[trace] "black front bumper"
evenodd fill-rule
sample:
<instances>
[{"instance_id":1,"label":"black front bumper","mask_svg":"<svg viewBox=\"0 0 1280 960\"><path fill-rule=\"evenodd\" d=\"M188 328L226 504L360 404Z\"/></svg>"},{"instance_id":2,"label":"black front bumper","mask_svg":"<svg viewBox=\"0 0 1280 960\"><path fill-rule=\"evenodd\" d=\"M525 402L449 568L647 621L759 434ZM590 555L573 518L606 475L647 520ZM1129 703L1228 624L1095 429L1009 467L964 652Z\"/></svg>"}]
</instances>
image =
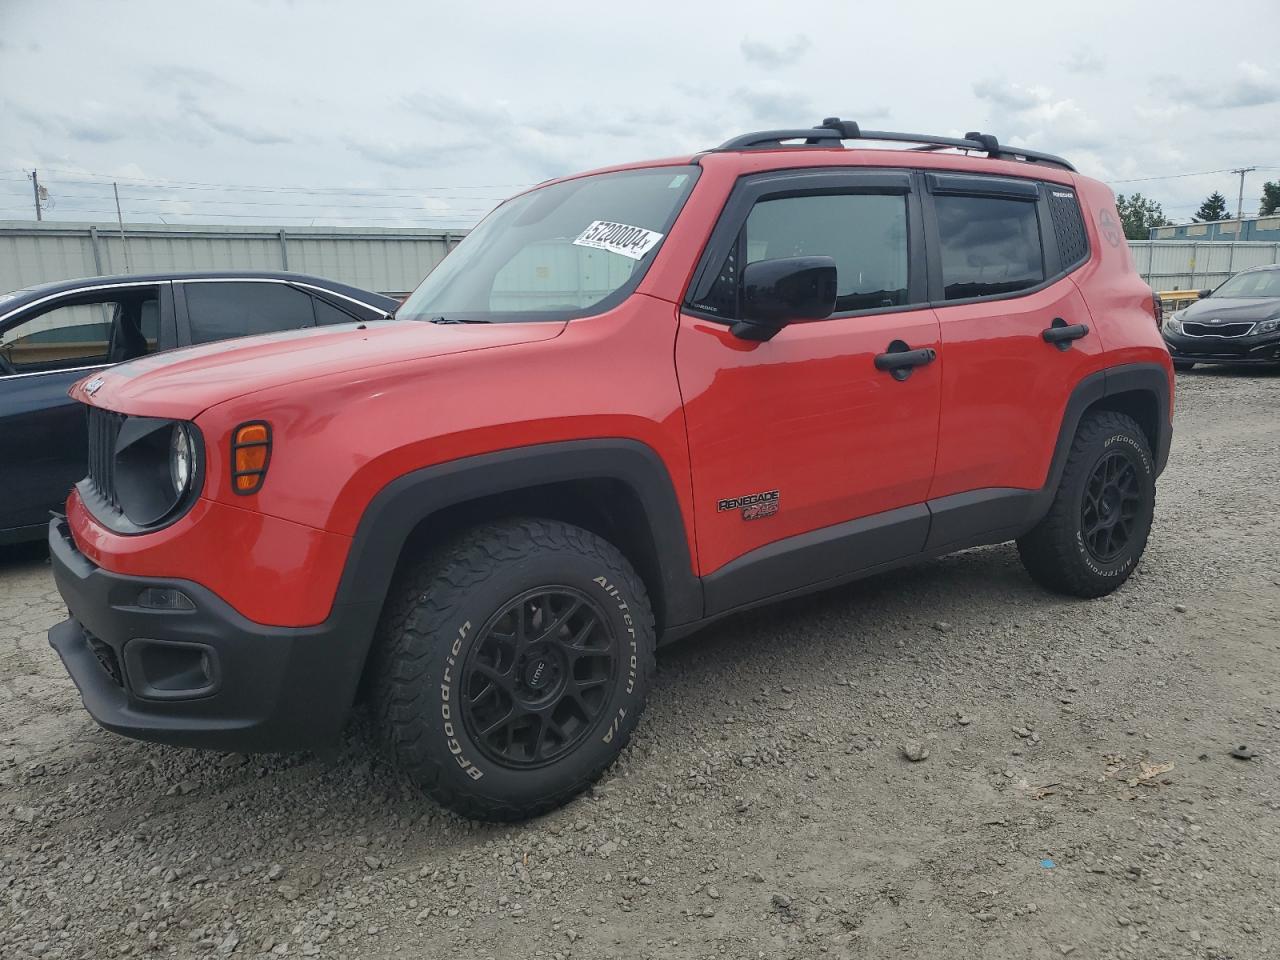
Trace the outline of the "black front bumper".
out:
<instances>
[{"instance_id":1,"label":"black front bumper","mask_svg":"<svg viewBox=\"0 0 1280 960\"><path fill-rule=\"evenodd\" d=\"M1173 359L1206 364L1280 364L1280 332L1265 335L1229 338L1208 336L1194 337L1164 332L1163 337Z\"/></svg>"},{"instance_id":2,"label":"black front bumper","mask_svg":"<svg viewBox=\"0 0 1280 960\"><path fill-rule=\"evenodd\" d=\"M106 729L136 739L241 752L284 751L332 743L344 726L359 680L375 611L364 605L337 606L324 623L302 629L268 626L249 621L211 591L192 582L116 575L95 565L77 549L64 518L56 517L49 526L49 548L56 583L71 617L49 630L49 639L77 686L87 711ZM138 606L139 594L148 587L178 590L193 602L194 610L160 610Z\"/></svg>"}]
</instances>

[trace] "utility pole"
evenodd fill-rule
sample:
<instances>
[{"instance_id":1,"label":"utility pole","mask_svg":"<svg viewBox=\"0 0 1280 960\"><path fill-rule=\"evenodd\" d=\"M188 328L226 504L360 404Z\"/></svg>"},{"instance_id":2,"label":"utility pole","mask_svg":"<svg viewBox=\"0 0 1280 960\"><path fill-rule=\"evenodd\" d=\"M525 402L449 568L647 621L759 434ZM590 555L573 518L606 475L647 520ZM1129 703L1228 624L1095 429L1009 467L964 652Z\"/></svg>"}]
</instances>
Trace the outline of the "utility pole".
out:
<instances>
[{"instance_id":1,"label":"utility pole","mask_svg":"<svg viewBox=\"0 0 1280 960\"><path fill-rule=\"evenodd\" d=\"M37 221L42 221L42 209L41 204L40 189L38 181L38 171L34 170L31 173L31 178L33 185L33 190L35 205L36 217Z\"/></svg>"},{"instance_id":2,"label":"utility pole","mask_svg":"<svg viewBox=\"0 0 1280 960\"><path fill-rule=\"evenodd\" d=\"M113 182L113 189L117 211L118 224L120 237L122 244L125 266L125 273L129 275L130 271L127 241L124 230L117 184Z\"/></svg>"},{"instance_id":3,"label":"utility pole","mask_svg":"<svg viewBox=\"0 0 1280 960\"><path fill-rule=\"evenodd\" d=\"M1232 170L1231 173L1239 174L1240 180L1236 221L1240 221L1242 217L1242 206L1245 175L1249 172L1255 171L1257 167L1248 167Z\"/></svg>"}]
</instances>

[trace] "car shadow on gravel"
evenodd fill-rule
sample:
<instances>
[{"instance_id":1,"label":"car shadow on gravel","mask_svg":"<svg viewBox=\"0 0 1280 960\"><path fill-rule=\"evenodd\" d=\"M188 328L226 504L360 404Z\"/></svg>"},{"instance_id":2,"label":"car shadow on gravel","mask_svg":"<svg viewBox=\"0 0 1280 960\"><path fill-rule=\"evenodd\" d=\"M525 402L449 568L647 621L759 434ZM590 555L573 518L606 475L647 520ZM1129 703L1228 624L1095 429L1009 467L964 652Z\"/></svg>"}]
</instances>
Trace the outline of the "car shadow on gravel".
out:
<instances>
[{"instance_id":1,"label":"car shadow on gravel","mask_svg":"<svg viewBox=\"0 0 1280 960\"><path fill-rule=\"evenodd\" d=\"M49 556L47 544L42 540L33 542L0 545L0 572L10 569L34 566L41 563L48 564Z\"/></svg>"}]
</instances>

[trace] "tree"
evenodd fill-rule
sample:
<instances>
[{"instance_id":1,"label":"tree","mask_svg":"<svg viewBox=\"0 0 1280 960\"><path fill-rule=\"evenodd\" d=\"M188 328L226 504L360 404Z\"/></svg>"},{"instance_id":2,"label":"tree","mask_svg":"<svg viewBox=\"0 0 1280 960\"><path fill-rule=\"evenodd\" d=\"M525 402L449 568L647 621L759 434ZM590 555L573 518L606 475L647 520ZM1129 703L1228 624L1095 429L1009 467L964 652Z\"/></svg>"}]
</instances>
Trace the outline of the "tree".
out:
<instances>
[{"instance_id":1,"label":"tree","mask_svg":"<svg viewBox=\"0 0 1280 960\"><path fill-rule=\"evenodd\" d=\"M1140 193L1135 193L1127 197L1123 194L1117 195L1116 202L1126 240L1144 240L1149 239L1150 228L1168 225L1169 221L1165 217L1160 203L1144 198Z\"/></svg>"},{"instance_id":2,"label":"tree","mask_svg":"<svg viewBox=\"0 0 1280 960\"><path fill-rule=\"evenodd\" d=\"M1230 218L1227 210L1226 199L1220 192L1215 191L1203 202L1192 218L1197 222L1210 222L1224 220Z\"/></svg>"},{"instance_id":3,"label":"tree","mask_svg":"<svg viewBox=\"0 0 1280 960\"><path fill-rule=\"evenodd\" d=\"M1271 216L1280 211L1280 181L1269 181L1264 183L1259 216Z\"/></svg>"}]
</instances>

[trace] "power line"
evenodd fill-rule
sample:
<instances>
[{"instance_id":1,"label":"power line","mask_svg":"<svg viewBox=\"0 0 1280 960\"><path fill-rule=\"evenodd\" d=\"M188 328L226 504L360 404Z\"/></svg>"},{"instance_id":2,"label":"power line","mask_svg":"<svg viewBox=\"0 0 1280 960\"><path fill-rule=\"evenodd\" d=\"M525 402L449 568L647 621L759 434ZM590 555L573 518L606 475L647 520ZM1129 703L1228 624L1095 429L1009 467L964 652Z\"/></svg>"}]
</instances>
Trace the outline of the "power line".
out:
<instances>
[{"instance_id":1,"label":"power line","mask_svg":"<svg viewBox=\"0 0 1280 960\"><path fill-rule=\"evenodd\" d=\"M117 181L138 184L174 187L178 186L274 192L357 192L361 191L382 192L393 190L424 192L449 189L521 189L534 185L529 183L507 184L452 185L424 187L402 186L391 188L363 187L300 187L253 184L234 184L199 181L170 180L159 178L142 178L95 173L87 171L74 171L57 168L45 168L50 172L77 178L96 178L91 180L80 180L87 183L109 183Z\"/></svg>"}]
</instances>

